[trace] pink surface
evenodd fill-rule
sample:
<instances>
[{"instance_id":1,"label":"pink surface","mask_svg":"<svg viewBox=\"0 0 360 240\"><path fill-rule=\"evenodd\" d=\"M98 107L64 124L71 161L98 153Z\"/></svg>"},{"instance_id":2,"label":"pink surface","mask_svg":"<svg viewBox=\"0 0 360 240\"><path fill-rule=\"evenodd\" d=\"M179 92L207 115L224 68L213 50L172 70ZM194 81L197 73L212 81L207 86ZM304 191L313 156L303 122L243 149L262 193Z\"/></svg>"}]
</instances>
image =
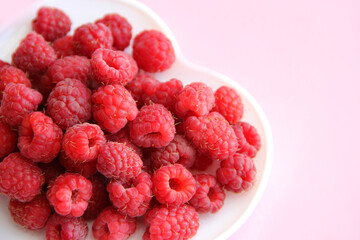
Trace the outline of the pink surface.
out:
<instances>
[{"instance_id":1,"label":"pink surface","mask_svg":"<svg viewBox=\"0 0 360 240\"><path fill-rule=\"evenodd\" d=\"M275 145L275 157L270 180L264 195L254 213L244 225L229 240L245 239L249 240L260 239L294 240L313 239L360 239L360 189L359 185L360 153L359 149L360 119L360 2L353 0L307 0L297 1L275 0L208 1L204 0L191 1L141 0L163 18L173 32L184 54L191 61L216 70L227 75L237 81L255 97L266 112L273 130ZM17 6L25 6L35 1L13 0L0 7L0 26L14 17Z\"/></svg>"}]
</instances>

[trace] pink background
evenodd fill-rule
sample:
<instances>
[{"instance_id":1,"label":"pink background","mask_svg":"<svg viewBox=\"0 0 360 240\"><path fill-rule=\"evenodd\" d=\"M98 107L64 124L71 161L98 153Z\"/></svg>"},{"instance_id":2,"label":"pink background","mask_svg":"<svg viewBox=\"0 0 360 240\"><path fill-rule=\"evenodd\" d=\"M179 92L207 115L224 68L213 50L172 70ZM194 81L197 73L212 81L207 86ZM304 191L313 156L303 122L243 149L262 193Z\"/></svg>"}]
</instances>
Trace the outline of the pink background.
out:
<instances>
[{"instance_id":1,"label":"pink background","mask_svg":"<svg viewBox=\"0 0 360 240\"><path fill-rule=\"evenodd\" d=\"M273 130L275 146L275 158L270 180L264 195L254 213L244 225L229 240L245 239L249 240L260 239L296 240L311 239L360 239L360 183L359 179L360 159L360 93L360 2L356 0L303 0L299 1L277 0L267 1L263 0L219 1L198 0L192 1L141 0L163 18L175 35L185 56L193 62L216 70L227 75L237 81L255 97L266 112ZM12 0L1 4L0 13L0 25L21 14L17 6L26 6L36 0Z\"/></svg>"}]
</instances>

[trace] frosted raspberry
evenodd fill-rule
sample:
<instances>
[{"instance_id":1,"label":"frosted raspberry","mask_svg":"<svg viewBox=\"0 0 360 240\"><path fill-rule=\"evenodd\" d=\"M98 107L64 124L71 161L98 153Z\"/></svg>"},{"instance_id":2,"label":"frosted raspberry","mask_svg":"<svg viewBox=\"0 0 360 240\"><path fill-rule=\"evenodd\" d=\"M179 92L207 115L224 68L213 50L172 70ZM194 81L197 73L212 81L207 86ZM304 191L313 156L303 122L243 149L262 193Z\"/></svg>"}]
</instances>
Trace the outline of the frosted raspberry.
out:
<instances>
[{"instance_id":1,"label":"frosted raspberry","mask_svg":"<svg viewBox=\"0 0 360 240\"><path fill-rule=\"evenodd\" d=\"M0 101L2 98L3 92L7 84L12 82L13 83L20 83L26 85L27 87L31 87L31 83L29 79L27 77L25 73L21 70L15 67L10 65L7 65L0 68Z\"/></svg>"},{"instance_id":2,"label":"frosted raspberry","mask_svg":"<svg viewBox=\"0 0 360 240\"><path fill-rule=\"evenodd\" d=\"M208 116L198 117L192 116L186 119L186 135L187 137L201 153L208 153L212 159L217 159L222 160L227 158L233 155L236 151L238 147L238 143L234 131L227 121L225 120L223 116L216 112L211 112Z\"/></svg>"},{"instance_id":3,"label":"frosted raspberry","mask_svg":"<svg viewBox=\"0 0 360 240\"><path fill-rule=\"evenodd\" d=\"M13 152L15 150L17 141L17 136L15 132L5 123L1 120L0 121L0 161L9 154Z\"/></svg>"},{"instance_id":4,"label":"frosted raspberry","mask_svg":"<svg viewBox=\"0 0 360 240\"><path fill-rule=\"evenodd\" d=\"M53 43L53 48L55 51L59 59L60 58L68 56L75 55L75 47L74 43L73 38L72 36L64 36L64 37L56 39Z\"/></svg>"},{"instance_id":5,"label":"frosted raspberry","mask_svg":"<svg viewBox=\"0 0 360 240\"><path fill-rule=\"evenodd\" d=\"M125 144L127 146L133 150L141 159L143 156L143 152L142 148L139 147L132 143L129 137L129 135L128 128L126 127L117 132L112 134L107 134L106 137L108 141L116 142Z\"/></svg>"},{"instance_id":6,"label":"frosted raspberry","mask_svg":"<svg viewBox=\"0 0 360 240\"><path fill-rule=\"evenodd\" d=\"M218 88L215 93L215 105L213 109L213 111L219 112L230 124L234 124L238 122L239 122L243 115L244 109L244 107L241 98L234 89L226 86L221 86L223 87Z\"/></svg>"},{"instance_id":7,"label":"frosted raspberry","mask_svg":"<svg viewBox=\"0 0 360 240\"><path fill-rule=\"evenodd\" d=\"M93 193L88 203L88 207L85 212L83 216L84 219L89 220L93 220L99 215L102 210L110 204L109 197L106 188L106 180L103 176L99 175L95 175L88 179L91 181L92 185Z\"/></svg>"},{"instance_id":8,"label":"frosted raspberry","mask_svg":"<svg viewBox=\"0 0 360 240\"><path fill-rule=\"evenodd\" d=\"M241 122L234 125L233 124L233 128L237 138L239 147L238 148L238 152L244 154L245 154L252 158L256 156L257 153L261 146L261 141L260 136L257 131L255 127L246 122Z\"/></svg>"},{"instance_id":9,"label":"frosted raspberry","mask_svg":"<svg viewBox=\"0 0 360 240\"><path fill-rule=\"evenodd\" d=\"M204 171L208 169L212 164L213 163L213 159L206 153L197 153L195 161L193 167L192 165L192 169L195 169L200 171Z\"/></svg>"},{"instance_id":10,"label":"frosted raspberry","mask_svg":"<svg viewBox=\"0 0 360 240\"><path fill-rule=\"evenodd\" d=\"M65 172L65 170L61 164L60 163L58 159L54 159L52 162L48 163L38 163L39 168L43 171L45 179L45 184L47 184L47 185L52 181L53 181L59 176ZM47 191L47 188L46 189Z\"/></svg>"},{"instance_id":11,"label":"frosted raspberry","mask_svg":"<svg viewBox=\"0 0 360 240\"><path fill-rule=\"evenodd\" d=\"M68 171L72 172L79 173L86 178L88 178L93 175L97 173L96 164L96 160L94 160L87 162L81 162L73 160L70 158L66 156L67 155L63 153L60 157L60 162L63 167Z\"/></svg>"},{"instance_id":12,"label":"frosted raspberry","mask_svg":"<svg viewBox=\"0 0 360 240\"><path fill-rule=\"evenodd\" d=\"M134 39L133 46L133 56L137 63L140 68L148 72L160 72L165 70L171 67L175 60L175 53L171 41L162 33L158 31L154 30L145 30L137 35Z\"/></svg>"},{"instance_id":13,"label":"frosted raspberry","mask_svg":"<svg viewBox=\"0 0 360 240\"><path fill-rule=\"evenodd\" d=\"M15 199L10 200L8 208L13 219L17 223L26 228L30 230L38 230L44 228L47 220L51 214L51 208L49 203L44 194L36 196L32 201L23 203Z\"/></svg>"},{"instance_id":14,"label":"frosted raspberry","mask_svg":"<svg viewBox=\"0 0 360 240\"><path fill-rule=\"evenodd\" d=\"M69 217L65 217L54 213L49 219L46 225L46 239L49 240L86 240L88 233L88 227L86 222L81 218Z\"/></svg>"},{"instance_id":15,"label":"frosted raspberry","mask_svg":"<svg viewBox=\"0 0 360 240\"><path fill-rule=\"evenodd\" d=\"M138 113L138 110L135 102L130 93L122 86L118 84L113 85L108 85L100 87L93 93L92 98L92 107L93 117L100 127L111 133L116 133L126 125L128 121L134 120Z\"/></svg>"},{"instance_id":16,"label":"frosted raspberry","mask_svg":"<svg viewBox=\"0 0 360 240\"><path fill-rule=\"evenodd\" d=\"M79 217L83 215L88 205L88 202L91 197L92 193L92 186L91 182L84 177L79 174L73 173L66 173L61 175L53 182L49 185L49 189L47 192L47 197L50 203L54 208L57 213L64 216L75 217Z\"/></svg>"},{"instance_id":17,"label":"frosted raspberry","mask_svg":"<svg viewBox=\"0 0 360 240\"><path fill-rule=\"evenodd\" d=\"M51 116L57 125L64 130L78 123L87 122L91 117L91 92L80 80L72 79L65 79L57 84L50 94L47 100L47 115Z\"/></svg>"},{"instance_id":18,"label":"frosted raspberry","mask_svg":"<svg viewBox=\"0 0 360 240\"><path fill-rule=\"evenodd\" d=\"M31 201L34 197L40 193L42 186L44 182L44 177L42 172L40 168L35 165L36 164L24 157L19 153L12 153L7 156L0 164L0 193L1 193L11 198L15 198L20 201L23 202Z\"/></svg>"},{"instance_id":19,"label":"frosted raspberry","mask_svg":"<svg viewBox=\"0 0 360 240\"><path fill-rule=\"evenodd\" d=\"M130 137L133 143L139 146L144 147L151 147L160 148L169 144L173 140L175 132L174 120L171 114L163 105L159 104L150 104L152 105L145 106L141 108L137 116L129 125L130 133Z\"/></svg>"},{"instance_id":20,"label":"frosted raspberry","mask_svg":"<svg viewBox=\"0 0 360 240\"><path fill-rule=\"evenodd\" d=\"M256 177L256 168L253 159L245 155L238 153L234 153L236 154L223 161L222 160L220 168L216 171L217 178L220 183L224 185L225 189L235 192L239 192L248 190L252 187L255 181Z\"/></svg>"},{"instance_id":21,"label":"frosted raspberry","mask_svg":"<svg viewBox=\"0 0 360 240\"><path fill-rule=\"evenodd\" d=\"M98 156L100 148L106 143L106 139L103 132L98 125L86 123L81 124L77 124L67 130L64 135L62 144L62 148L65 154L74 161L83 162L89 162L95 160Z\"/></svg>"}]
</instances>

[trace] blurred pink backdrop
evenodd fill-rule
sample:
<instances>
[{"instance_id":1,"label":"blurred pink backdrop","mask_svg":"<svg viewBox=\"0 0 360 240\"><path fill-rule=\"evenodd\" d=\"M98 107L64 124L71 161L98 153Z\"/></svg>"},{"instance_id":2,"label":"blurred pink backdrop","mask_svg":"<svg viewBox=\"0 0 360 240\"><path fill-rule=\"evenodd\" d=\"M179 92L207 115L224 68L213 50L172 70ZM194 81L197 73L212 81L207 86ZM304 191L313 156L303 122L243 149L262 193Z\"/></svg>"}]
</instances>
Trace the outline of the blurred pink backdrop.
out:
<instances>
[{"instance_id":1,"label":"blurred pink backdrop","mask_svg":"<svg viewBox=\"0 0 360 240\"><path fill-rule=\"evenodd\" d=\"M229 240L245 239L249 240L262 239L292 240L315 239L360 239L360 150L360 4L358 0L304 0L300 1L274 0L209 1L203 0L191 1L141 0L163 18L175 35L184 55L193 62L218 71L227 75L237 81L255 97L266 112L273 130L275 145L275 156L271 176L264 195L252 216L248 220ZM26 7L36 0L4 0L0 9L0 26L10 21L23 11L19 6Z\"/></svg>"}]
</instances>

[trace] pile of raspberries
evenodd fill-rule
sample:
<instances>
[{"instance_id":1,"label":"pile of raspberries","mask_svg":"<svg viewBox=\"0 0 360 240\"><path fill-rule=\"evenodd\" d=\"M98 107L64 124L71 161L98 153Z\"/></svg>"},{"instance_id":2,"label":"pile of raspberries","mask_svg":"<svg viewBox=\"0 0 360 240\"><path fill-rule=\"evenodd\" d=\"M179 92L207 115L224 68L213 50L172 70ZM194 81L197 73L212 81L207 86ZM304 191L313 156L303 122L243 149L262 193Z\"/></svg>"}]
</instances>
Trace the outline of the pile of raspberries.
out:
<instances>
[{"instance_id":1,"label":"pile of raspberries","mask_svg":"<svg viewBox=\"0 0 360 240\"><path fill-rule=\"evenodd\" d=\"M10 198L8 209L15 222L30 230L46 229L46 239L86 239L88 232L87 220L94 220L91 233L95 239L126 239L136 231L136 223L141 215L148 227L143 236L143 240L179 240L193 238L199 227L199 213L215 213L224 205L225 191L240 192L251 189L256 178L255 157L261 145L260 137L254 127L248 123L241 121L244 109L241 97L231 87L223 86L214 91L203 82L194 82L184 86L180 80L174 78L164 82L159 81L152 73L165 71L170 68L176 59L171 41L161 32L154 30L144 30L132 38L132 27L126 19L118 14L109 14L94 22L82 25L75 29L73 36L67 35L71 28L71 20L64 12L55 8L41 7L32 23L32 31L26 35L12 55L11 64L0 60L0 192ZM132 39L132 56L122 51L129 46Z\"/></svg>"}]
</instances>

